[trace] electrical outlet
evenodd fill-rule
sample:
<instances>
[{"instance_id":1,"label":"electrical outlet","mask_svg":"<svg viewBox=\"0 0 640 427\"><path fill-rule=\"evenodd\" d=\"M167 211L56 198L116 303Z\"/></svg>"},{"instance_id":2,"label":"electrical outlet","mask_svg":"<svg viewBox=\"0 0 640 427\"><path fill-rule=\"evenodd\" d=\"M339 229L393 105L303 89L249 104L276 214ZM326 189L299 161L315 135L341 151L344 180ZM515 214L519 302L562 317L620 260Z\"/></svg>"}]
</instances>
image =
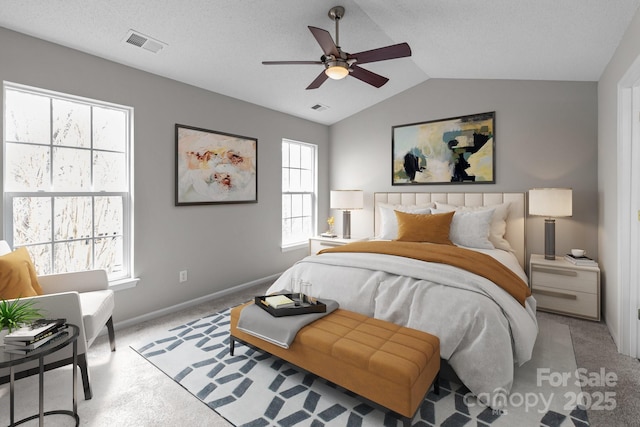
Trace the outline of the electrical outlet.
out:
<instances>
[{"instance_id":1,"label":"electrical outlet","mask_svg":"<svg viewBox=\"0 0 640 427\"><path fill-rule=\"evenodd\" d=\"M179 282L182 283L187 281L188 280L187 271L188 270L184 270L179 272Z\"/></svg>"}]
</instances>

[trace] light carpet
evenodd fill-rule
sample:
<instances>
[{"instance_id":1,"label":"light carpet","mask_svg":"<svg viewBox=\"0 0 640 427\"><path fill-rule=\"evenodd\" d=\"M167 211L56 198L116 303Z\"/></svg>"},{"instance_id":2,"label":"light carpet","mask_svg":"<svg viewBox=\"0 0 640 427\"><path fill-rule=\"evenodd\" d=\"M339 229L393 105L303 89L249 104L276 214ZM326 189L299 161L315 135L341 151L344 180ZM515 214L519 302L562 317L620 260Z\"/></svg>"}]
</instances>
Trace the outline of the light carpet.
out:
<instances>
[{"instance_id":1,"label":"light carpet","mask_svg":"<svg viewBox=\"0 0 640 427\"><path fill-rule=\"evenodd\" d=\"M132 347L139 354L235 426L304 426L321 427L394 426L402 424L397 415L331 383L268 354L243 345L236 345L235 356L229 356L229 309L171 329L152 340ZM476 426L589 426L586 411L575 406L581 390L575 376L576 366L569 327L545 319L540 324L540 331L532 360L516 370L513 389L503 411L498 412L479 404L466 387L455 382L441 379L440 395L429 392L413 420L414 426Z\"/></svg>"}]
</instances>

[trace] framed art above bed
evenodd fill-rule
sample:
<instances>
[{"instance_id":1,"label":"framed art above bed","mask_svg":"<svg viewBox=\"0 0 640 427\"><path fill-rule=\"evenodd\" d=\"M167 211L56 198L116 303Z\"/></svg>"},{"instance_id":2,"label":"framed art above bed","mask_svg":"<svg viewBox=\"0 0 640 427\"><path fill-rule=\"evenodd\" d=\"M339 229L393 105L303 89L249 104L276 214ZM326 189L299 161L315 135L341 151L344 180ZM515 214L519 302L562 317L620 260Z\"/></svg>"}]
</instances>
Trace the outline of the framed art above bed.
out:
<instances>
[{"instance_id":1,"label":"framed art above bed","mask_svg":"<svg viewBox=\"0 0 640 427\"><path fill-rule=\"evenodd\" d=\"M460 183L495 183L495 111L477 114L396 126L392 126L392 185L402 185Z\"/></svg>"}]
</instances>

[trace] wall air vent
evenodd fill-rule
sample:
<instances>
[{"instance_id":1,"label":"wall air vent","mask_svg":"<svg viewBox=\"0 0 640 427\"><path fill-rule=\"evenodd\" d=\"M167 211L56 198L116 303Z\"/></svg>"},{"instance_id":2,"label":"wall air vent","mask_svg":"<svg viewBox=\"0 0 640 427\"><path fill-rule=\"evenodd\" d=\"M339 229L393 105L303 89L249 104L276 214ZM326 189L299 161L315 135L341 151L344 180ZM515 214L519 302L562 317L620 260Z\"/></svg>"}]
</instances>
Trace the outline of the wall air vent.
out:
<instances>
[{"instance_id":1,"label":"wall air vent","mask_svg":"<svg viewBox=\"0 0 640 427\"><path fill-rule=\"evenodd\" d=\"M316 111L323 111L328 109L329 107L325 105L321 104L318 103L310 108Z\"/></svg>"},{"instance_id":2,"label":"wall air vent","mask_svg":"<svg viewBox=\"0 0 640 427\"><path fill-rule=\"evenodd\" d=\"M125 42L134 46L139 47L156 54L160 52L163 48L167 46L166 44L133 30L129 30L125 38Z\"/></svg>"}]
</instances>

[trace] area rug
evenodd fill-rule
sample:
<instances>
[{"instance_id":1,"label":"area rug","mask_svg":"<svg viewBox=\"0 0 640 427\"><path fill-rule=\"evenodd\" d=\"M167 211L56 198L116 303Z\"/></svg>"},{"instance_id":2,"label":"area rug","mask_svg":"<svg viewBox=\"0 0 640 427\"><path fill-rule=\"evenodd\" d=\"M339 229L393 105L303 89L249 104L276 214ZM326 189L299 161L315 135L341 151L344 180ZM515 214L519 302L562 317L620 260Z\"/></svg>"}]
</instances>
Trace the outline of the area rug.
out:
<instances>
[{"instance_id":1,"label":"area rug","mask_svg":"<svg viewBox=\"0 0 640 427\"><path fill-rule=\"evenodd\" d=\"M397 415L346 390L268 354L244 345L236 345L233 357L229 353L229 309L171 329L149 342L131 347L139 354L232 424L236 426L302 426L321 427L395 426L403 424ZM581 389L571 377L577 370L568 326L546 320L540 324L540 332L532 360L516 370L514 386L503 410L495 411L480 404L464 385L441 378L440 394L436 395L430 391L411 423L415 426L569 426L589 426L586 411L574 406ZM569 381L555 381L564 376Z\"/></svg>"}]
</instances>

